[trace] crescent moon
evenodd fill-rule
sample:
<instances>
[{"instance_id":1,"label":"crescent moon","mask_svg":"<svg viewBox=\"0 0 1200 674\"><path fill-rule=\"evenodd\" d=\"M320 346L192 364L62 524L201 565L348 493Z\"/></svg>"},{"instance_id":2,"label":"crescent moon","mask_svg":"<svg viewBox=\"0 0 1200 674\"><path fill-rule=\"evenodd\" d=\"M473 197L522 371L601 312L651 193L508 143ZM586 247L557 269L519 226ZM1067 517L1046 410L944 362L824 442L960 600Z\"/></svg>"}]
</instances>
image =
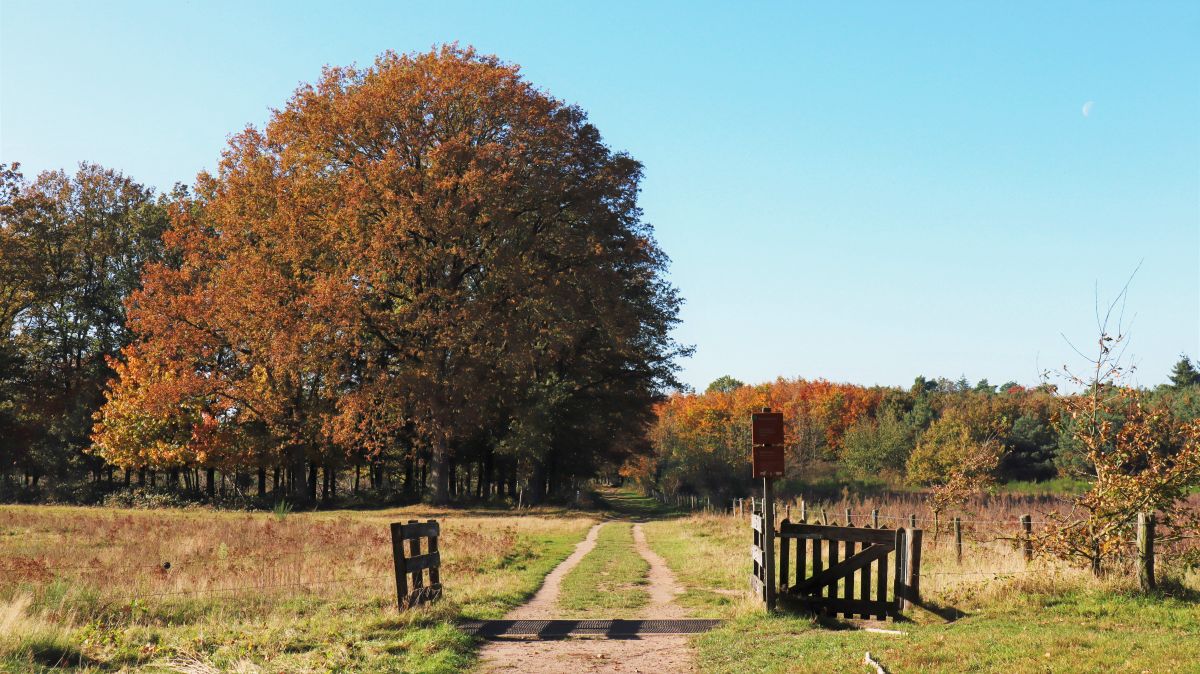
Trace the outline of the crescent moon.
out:
<instances>
[{"instance_id":1,"label":"crescent moon","mask_svg":"<svg viewBox=\"0 0 1200 674\"><path fill-rule=\"evenodd\" d=\"M1095 104L1094 101L1087 101L1082 107L1082 112L1083 116L1088 117L1090 114Z\"/></svg>"}]
</instances>

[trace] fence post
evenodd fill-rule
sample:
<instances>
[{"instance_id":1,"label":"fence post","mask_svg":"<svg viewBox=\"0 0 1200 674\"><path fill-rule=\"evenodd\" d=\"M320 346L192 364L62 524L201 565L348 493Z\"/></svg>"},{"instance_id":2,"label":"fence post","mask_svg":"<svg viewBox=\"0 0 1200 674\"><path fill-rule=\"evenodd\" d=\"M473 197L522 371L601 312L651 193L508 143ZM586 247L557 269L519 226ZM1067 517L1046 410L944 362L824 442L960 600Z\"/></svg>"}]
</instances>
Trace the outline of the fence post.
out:
<instances>
[{"instance_id":1,"label":"fence post","mask_svg":"<svg viewBox=\"0 0 1200 674\"><path fill-rule=\"evenodd\" d=\"M1137 519L1138 574L1140 587L1144 591L1149 591L1155 589L1154 564L1154 553L1155 521L1153 513L1138 512Z\"/></svg>"},{"instance_id":2,"label":"fence post","mask_svg":"<svg viewBox=\"0 0 1200 674\"><path fill-rule=\"evenodd\" d=\"M852 513L850 508L846 508L844 512L845 516L845 521L844 525L848 527L852 526Z\"/></svg>"},{"instance_id":3,"label":"fence post","mask_svg":"<svg viewBox=\"0 0 1200 674\"><path fill-rule=\"evenodd\" d=\"M879 529L879 510L876 508L871 510L871 524L872 528Z\"/></svg>"},{"instance_id":4,"label":"fence post","mask_svg":"<svg viewBox=\"0 0 1200 674\"><path fill-rule=\"evenodd\" d=\"M920 529L914 529L909 532L908 576L907 574L908 598L910 605L920 603L920 564L923 533Z\"/></svg>"},{"instance_id":5,"label":"fence post","mask_svg":"<svg viewBox=\"0 0 1200 674\"><path fill-rule=\"evenodd\" d=\"M953 518L953 528L955 541L956 557L956 561L960 566L962 562L962 538L961 521L960 517L957 516Z\"/></svg>"},{"instance_id":6,"label":"fence post","mask_svg":"<svg viewBox=\"0 0 1200 674\"><path fill-rule=\"evenodd\" d=\"M934 510L933 513L934 537L934 544L936 545L939 536L940 530L940 513L938 510Z\"/></svg>"},{"instance_id":7,"label":"fence post","mask_svg":"<svg viewBox=\"0 0 1200 674\"><path fill-rule=\"evenodd\" d=\"M1021 516L1020 520L1021 524L1023 543L1022 542L1024 560L1028 563L1032 560L1032 526L1031 515L1027 514Z\"/></svg>"},{"instance_id":8,"label":"fence post","mask_svg":"<svg viewBox=\"0 0 1200 674\"><path fill-rule=\"evenodd\" d=\"M773 478L767 477L763 479L764 498L763 509L763 536L764 544L763 548L764 562L765 600L767 611L775 610L776 589L774 537L775 537L775 504L773 490Z\"/></svg>"},{"instance_id":9,"label":"fence post","mask_svg":"<svg viewBox=\"0 0 1200 674\"><path fill-rule=\"evenodd\" d=\"M826 510L822 507L821 512L822 525L828 526L829 522Z\"/></svg>"},{"instance_id":10,"label":"fence post","mask_svg":"<svg viewBox=\"0 0 1200 674\"><path fill-rule=\"evenodd\" d=\"M916 521L917 519L915 514L910 514L909 523L909 529L916 529Z\"/></svg>"},{"instance_id":11,"label":"fence post","mask_svg":"<svg viewBox=\"0 0 1200 674\"><path fill-rule=\"evenodd\" d=\"M801 523L807 523L807 506L805 500L801 498L800 503L800 519Z\"/></svg>"}]
</instances>

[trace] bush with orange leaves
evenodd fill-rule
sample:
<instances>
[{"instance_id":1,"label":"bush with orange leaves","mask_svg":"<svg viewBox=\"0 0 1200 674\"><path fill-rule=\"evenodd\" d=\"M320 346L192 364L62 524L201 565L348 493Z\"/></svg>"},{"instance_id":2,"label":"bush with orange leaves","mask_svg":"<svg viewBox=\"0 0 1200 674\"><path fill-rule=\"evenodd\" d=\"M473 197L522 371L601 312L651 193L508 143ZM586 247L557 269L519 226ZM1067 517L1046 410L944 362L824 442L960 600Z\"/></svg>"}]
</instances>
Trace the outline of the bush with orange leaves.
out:
<instances>
[{"instance_id":1,"label":"bush with orange leaves","mask_svg":"<svg viewBox=\"0 0 1200 674\"><path fill-rule=\"evenodd\" d=\"M1116 348L1124 339L1124 335L1111 336L1102 330L1097 359L1089 361L1091 373L1084 379L1063 368L1064 377L1082 389L1080 394L1061 397L1060 423L1069 433L1082 468L1076 470L1093 485L1088 491L1075 499L1069 511L1048 513L1051 525L1033 541L1041 552L1066 560L1085 561L1098 576L1104 572L1104 561L1132 554L1135 518L1139 512L1156 513L1161 533L1159 539L1166 542L1194 535L1200 527L1200 515L1186 503L1189 493L1200 484L1200 419L1183 420L1165 403L1121 382L1128 373L1120 364Z\"/></svg>"}]
</instances>

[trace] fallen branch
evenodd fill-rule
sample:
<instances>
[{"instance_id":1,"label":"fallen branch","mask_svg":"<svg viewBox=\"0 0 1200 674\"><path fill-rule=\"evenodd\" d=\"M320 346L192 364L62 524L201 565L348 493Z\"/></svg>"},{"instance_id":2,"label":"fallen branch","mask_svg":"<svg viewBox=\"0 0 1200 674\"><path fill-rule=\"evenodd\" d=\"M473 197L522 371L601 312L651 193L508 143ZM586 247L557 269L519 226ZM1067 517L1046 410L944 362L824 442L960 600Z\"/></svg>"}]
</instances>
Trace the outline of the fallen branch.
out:
<instances>
[{"instance_id":1,"label":"fallen branch","mask_svg":"<svg viewBox=\"0 0 1200 674\"><path fill-rule=\"evenodd\" d=\"M887 674L887 670L877 661L873 659L870 653L866 652L864 660L864 663L874 668L876 674Z\"/></svg>"}]
</instances>

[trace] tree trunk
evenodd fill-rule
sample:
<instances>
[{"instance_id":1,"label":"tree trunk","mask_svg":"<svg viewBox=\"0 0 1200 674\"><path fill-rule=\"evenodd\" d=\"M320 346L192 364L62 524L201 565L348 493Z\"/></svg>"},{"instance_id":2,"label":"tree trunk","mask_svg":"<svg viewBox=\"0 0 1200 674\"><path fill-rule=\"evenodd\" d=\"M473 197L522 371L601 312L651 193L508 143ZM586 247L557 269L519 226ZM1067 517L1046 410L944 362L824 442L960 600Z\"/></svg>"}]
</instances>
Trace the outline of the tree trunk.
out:
<instances>
[{"instance_id":1,"label":"tree trunk","mask_svg":"<svg viewBox=\"0 0 1200 674\"><path fill-rule=\"evenodd\" d=\"M415 472L415 460L414 453L411 449L405 454L404 485L404 490L406 495L411 498L416 493Z\"/></svg>"},{"instance_id":2,"label":"tree trunk","mask_svg":"<svg viewBox=\"0 0 1200 674\"><path fill-rule=\"evenodd\" d=\"M517 499L518 465L518 461L516 457L511 457L508 473L508 498Z\"/></svg>"},{"instance_id":3,"label":"tree trunk","mask_svg":"<svg viewBox=\"0 0 1200 674\"><path fill-rule=\"evenodd\" d=\"M308 484L304 477L306 464L306 452L304 446L294 446L289 451L289 464L288 468L289 492L295 504L306 504L311 502Z\"/></svg>"},{"instance_id":4,"label":"tree trunk","mask_svg":"<svg viewBox=\"0 0 1200 674\"><path fill-rule=\"evenodd\" d=\"M449 503L449 494L451 473L446 439L443 433L435 430L429 465L429 476L433 483L434 492L431 501L436 505L444 505Z\"/></svg>"},{"instance_id":5,"label":"tree trunk","mask_svg":"<svg viewBox=\"0 0 1200 674\"><path fill-rule=\"evenodd\" d=\"M266 493L266 471L265 467L259 467L257 476L258 478L258 497L264 497Z\"/></svg>"},{"instance_id":6,"label":"tree trunk","mask_svg":"<svg viewBox=\"0 0 1200 674\"><path fill-rule=\"evenodd\" d=\"M317 472L318 468L315 461L311 461L308 468L307 491L307 502L315 502L317 498Z\"/></svg>"}]
</instances>

